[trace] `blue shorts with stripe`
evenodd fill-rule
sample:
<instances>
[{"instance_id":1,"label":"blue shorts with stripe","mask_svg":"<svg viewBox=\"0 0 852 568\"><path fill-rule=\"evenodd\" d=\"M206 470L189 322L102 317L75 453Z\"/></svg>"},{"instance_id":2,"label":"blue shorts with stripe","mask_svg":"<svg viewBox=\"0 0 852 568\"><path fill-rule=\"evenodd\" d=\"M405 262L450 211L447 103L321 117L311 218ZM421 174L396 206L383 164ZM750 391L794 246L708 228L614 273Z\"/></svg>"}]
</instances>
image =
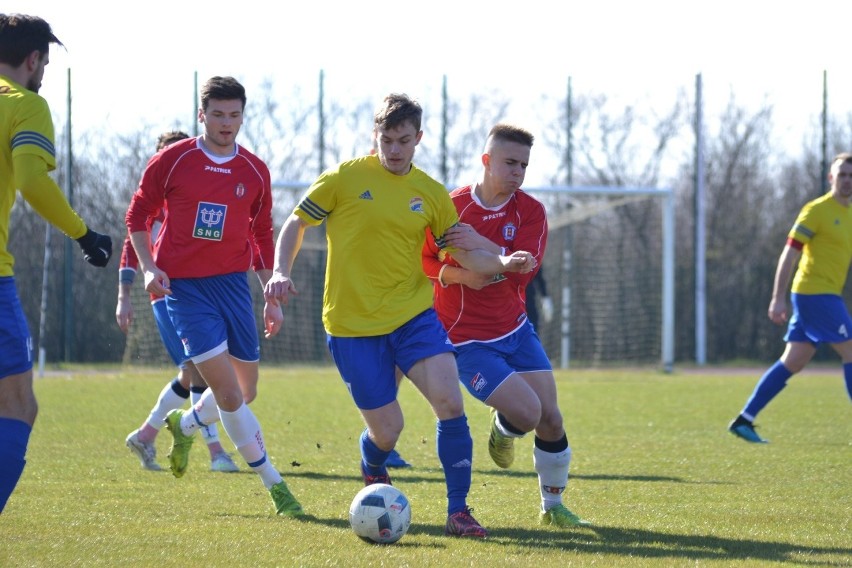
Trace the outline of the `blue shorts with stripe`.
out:
<instances>
[{"instance_id":1,"label":"blue shorts with stripe","mask_svg":"<svg viewBox=\"0 0 852 568\"><path fill-rule=\"evenodd\" d=\"M243 361L254 362L259 360L260 346L247 274L243 272L200 278L171 279L171 295L165 297L168 314L182 343L185 355L195 362L202 362L227 350L231 356Z\"/></svg>"},{"instance_id":2,"label":"blue shorts with stripe","mask_svg":"<svg viewBox=\"0 0 852 568\"><path fill-rule=\"evenodd\" d=\"M784 338L785 342L809 342L815 345L821 343L842 343L850 340L850 333L852 333L852 320L841 296L830 294L821 294L811 295L792 293L791 298L793 312Z\"/></svg>"},{"instance_id":3,"label":"blue shorts with stripe","mask_svg":"<svg viewBox=\"0 0 852 568\"><path fill-rule=\"evenodd\" d=\"M461 382L474 397L484 402L512 373L520 372L552 371L552 365L532 325L526 320L522 325L509 335L489 342L469 342L456 346L456 358Z\"/></svg>"},{"instance_id":4,"label":"blue shorts with stripe","mask_svg":"<svg viewBox=\"0 0 852 568\"><path fill-rule=\"evenodd\" d=\"M165 298L158 298L152 302L152 309L161 339L170 357L176 366L181 367L189 360L184 351L183 345L168 314Z\"/></svg>"},{"instance_id":5,"label":"blue shorts with stripe","mask_svg":"<svg viewBox=\"0 0 852 568\"><path fill-rule=\"evenodd\" d=\"M13 276L0 277L0 379L25 372L31 369L33 365L33 342L16 288L15 281Z\"/></svg>"},{"instance_id":6,"label":"blue shorts with stripe","mask_svg":"<svg viewBox=\"0 0 852 568\"><path fill-rule=\"evenodd\" d=\"M399 367L406 374L417 361L443 353L452 353L454 349L434 310L429 308L389 334L365 337L344 337L328 336L328 345L333 359L358 408L365 410L380 408L396 399L397 391L395 368Z\"/></svg>"}]
</instances>

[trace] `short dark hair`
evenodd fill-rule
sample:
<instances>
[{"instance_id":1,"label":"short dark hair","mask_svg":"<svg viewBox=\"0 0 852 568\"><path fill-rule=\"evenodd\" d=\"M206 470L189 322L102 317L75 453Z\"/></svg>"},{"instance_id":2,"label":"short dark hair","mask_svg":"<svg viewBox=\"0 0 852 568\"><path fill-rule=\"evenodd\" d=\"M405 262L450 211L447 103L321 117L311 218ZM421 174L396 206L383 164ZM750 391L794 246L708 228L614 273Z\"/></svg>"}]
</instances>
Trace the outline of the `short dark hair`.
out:
<instances>
[{"instance_id":1,"label":"short dark hair","mask_svg":"<svg viewBox=\"0 0 852 568\"><path fill-rule=\"evenodd\" d=\"M168 146L178 141L189 138L188 134L182 131L176 130L164 132L158 137L157 144L157 152Z\"/></svg>"},{"instance_id":2,"label":"short dark hair","mask_svg":"<svg viewBox=\"0 0 852 568\"><path fill-rule=\"evenodd\" d=\"M65 47L53 33L49 24L40 17L20 14L0 14L0 62L16 67L20 66L33 51L38 51L42 57L49 52L49 45L53 43Z\"/></svg>"},{"instance_id":3,"label":"short dark hair","mask_svg":"<svg viewBox=\"0 0 852 568\"><path fill-rule=\"evenodd\" d=\"M488 137L511 142L515 142L532 148L534 140L534 136L527 130L511 124L505 123L497 123L491 130Z\"/></svg>"},{"instance_id":4,"label":"short dark hair","mask_svg":"<svg viewBox=\"0 0 852 568\"><path fill-rule=\"evenodd\" d=\"M414 126L417 131L420 131L423 111L419 103L405 94L392 93L385 97L382 104L377 110L374 117L374 127L387 130L396 128L406 122L410 122Z\"/></svg>"},{"instance_id":5,"label":"short dark hair","mask_svg":"<svg viewBox=\"0 0 852 568\"><path fill-rule=\"evenodd\" d=\"M210 100L217 100L221 101L232 100L240 100L244 110L247 100L244 87L234 78L229 76L227 77L214 76L206 81L202 87L200 96L201 108L206 111Z\"/></svg>"}]
</instances>

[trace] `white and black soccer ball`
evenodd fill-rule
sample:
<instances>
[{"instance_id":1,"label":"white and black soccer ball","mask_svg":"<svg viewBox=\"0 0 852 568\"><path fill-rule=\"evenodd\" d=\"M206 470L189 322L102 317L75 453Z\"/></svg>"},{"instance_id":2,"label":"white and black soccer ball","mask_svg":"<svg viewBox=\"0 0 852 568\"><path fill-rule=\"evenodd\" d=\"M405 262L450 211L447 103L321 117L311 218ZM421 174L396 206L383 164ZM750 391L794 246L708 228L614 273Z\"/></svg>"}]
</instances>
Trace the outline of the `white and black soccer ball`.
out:
<instances>
[{"instance_id":1,"label":"white and black soccer ball","mask_svg":"<svg viewBox=\"0 0 852 568\"><path fill-rule=\"evenodd\" d=\"M349 515L350 524L355 534L365 541L386 544L394 543L404 536L409 528L411 520L411 510L408 499L400 490L391 485L378 483L366 486L357 493L350 506Z\"/></svg>"}]
</instances>

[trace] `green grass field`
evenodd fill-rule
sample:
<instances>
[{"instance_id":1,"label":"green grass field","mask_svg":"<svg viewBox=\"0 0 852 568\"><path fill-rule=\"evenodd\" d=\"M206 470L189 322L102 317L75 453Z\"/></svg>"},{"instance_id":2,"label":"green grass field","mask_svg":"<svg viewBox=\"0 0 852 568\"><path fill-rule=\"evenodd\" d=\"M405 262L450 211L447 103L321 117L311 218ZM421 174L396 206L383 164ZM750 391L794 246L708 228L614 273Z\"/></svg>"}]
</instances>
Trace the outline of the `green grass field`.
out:
<instances>
[{"instance_id":1,"label":"green grass field","mask_svg":"<svg viewBox=\"0 0 852 568\"><path fill-rule=\"evenodd\" d=\"M479 521L492 532L485 542L444 538L445 490L435 447L434 419L426 403L409 382L404 383L399 396L408 422L397 449L416 467L392 472L396 484L412 503L413 519L409 533L395 546L368 545L353 535L348 526L348 505L360 486L357 440L363 425L334 369L262 369L260 394L252 406L262 425L269 455L309 515L304 521L277 517L260 480L252 473L227 474L211 473L205 445L196 442L186 476L176 480L169 472L145 472L124 445L124 437L142 422L169 375L169 370L53 374L35 381L41 411L30 443L27 469L0 519L0 566L496 566L852 566L852 423L839 366L799 377L759 416L758 425L771 444L750 445L726 433L726 424L742 406L760 373L662 373L614 370L558 372L559 397L574 454L565 503L595 527L561 530L538 525L538 488L532 466L531 437L518 441L514 467L500 471L487 456L487 408L465 395L474 441L473 484L469 500ZM170 435L165 429L158 439L158 459L165 467Z\"/></svg>"}]
</instances>

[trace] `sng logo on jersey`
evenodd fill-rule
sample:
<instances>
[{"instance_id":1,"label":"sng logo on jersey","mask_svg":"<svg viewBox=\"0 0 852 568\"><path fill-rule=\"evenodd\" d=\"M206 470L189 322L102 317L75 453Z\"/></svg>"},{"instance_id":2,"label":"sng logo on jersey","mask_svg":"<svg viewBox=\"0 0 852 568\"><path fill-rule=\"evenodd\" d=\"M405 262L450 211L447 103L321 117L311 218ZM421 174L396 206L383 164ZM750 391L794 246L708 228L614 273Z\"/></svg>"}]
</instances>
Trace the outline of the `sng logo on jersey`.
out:
<instances>
[{"instance_id":1,"label":"sng logo on jersey","mask_svg":"<svg viewBox=\"0 0 852 568\"><path fill-rule=\"evenodd\" d=\"M244 197L246 193L246 189L243 183L240 183L236 186L235 191L235 197L240 198Z\"/></svg>"},{"instance_id":2,"label":"sng logo on jersey","mask_svg":"<svg viewBox=\"0 0 852 568\"><path fill-rule=\"evenodd\" d=\"M503 238L506 240L510 241L514 240L516 233L516 228L514 224L510 222L505 225L502 230Z\"/></svg>"},{"instance_id":3,"label":"sng logo on jersey","mask_svg":"<svg viewBox=\"0 0 852 568\"><path fill-rule=\"evenodd\" d=\"M472 389L477 392L481 392L487 384L487 382L484 377L480 373L476 373L471 380L470 383Z\"/></svg>"},{"instance_id":4,"label":"sng logo on jersey","mask_svg":"<svg viewBox=\"0 0 852 568\"><path fill-rule=\"evenodd\" d=\"M423 213L423 199L419 197L415 197L410 200L409 205L411 211L417 213Z\"/></svg>"},{"instance_id":5,"label":"sng logo on jersey","mask_svg":"<svg viewBox=\"0 0 852 568\"><path fill-rule=\"evenodd\" d=\"M202 239L220 241L222 240L225 219L227 209L227 205L203 202L199 202L193 232L193 237Z\"/></svg>"}]
</instances>

